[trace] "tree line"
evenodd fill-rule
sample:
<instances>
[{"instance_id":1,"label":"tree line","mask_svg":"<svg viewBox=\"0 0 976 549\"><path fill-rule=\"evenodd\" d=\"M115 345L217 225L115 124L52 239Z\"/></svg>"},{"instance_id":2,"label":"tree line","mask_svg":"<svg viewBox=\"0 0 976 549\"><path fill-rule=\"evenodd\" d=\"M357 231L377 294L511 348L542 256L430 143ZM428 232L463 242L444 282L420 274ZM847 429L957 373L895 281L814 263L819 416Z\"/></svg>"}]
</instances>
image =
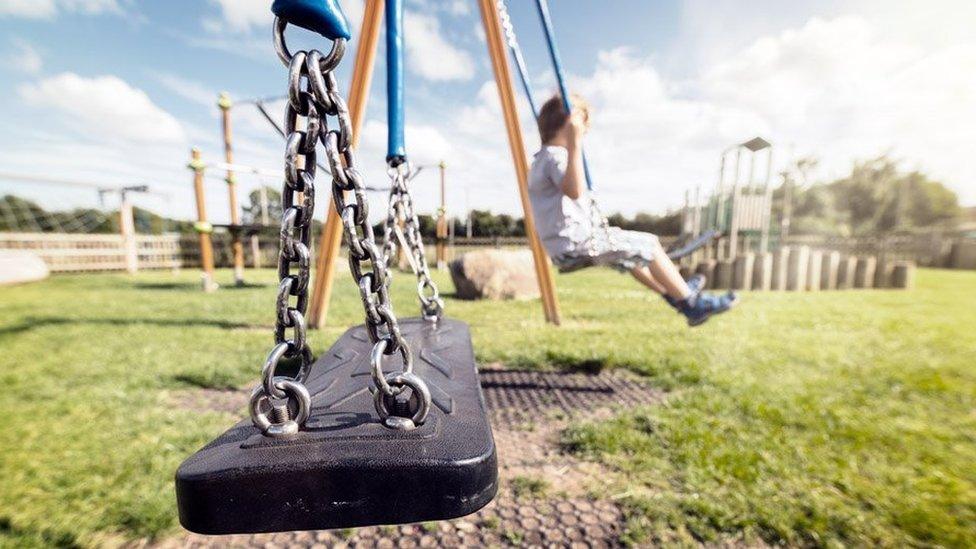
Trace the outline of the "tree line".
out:
<instances>
[{"instance_id":1,"label":"tree line","mask_svg":"<svg viewBox=\"0 0 976 549\"><path fill-rule=\"evenodd\" d=\"M772 208L773 230L788 230L790 234L818 234L842 236L857 236L931 229L951 230L959 223L962 210L955 192L922 172L902 170L888 155L855 163L850 174L832 181L820 182L811 180L809 174L817 165L817 159L801 158L781 174L783 183L774 190ZM36 203L13 195L0 197L0 231L26 231L59 232L68 227L84 227L80 232L101 233L118 233L118 213L85 208L61 211L48 211ZM470 234L475 237L525 237L525 227L523 218L502 213L496 214L488 210L472 210L468 217L453 217L455 236ZM681 231L681 212L677 211L661 215L639 212L630 217L617 212L608 217L609 224L625 229L675 236ZM192 221L171 219L137 207L134 211L136 229L139 234L160 234L166 232L192 233ZM258 190L250 192L243 206L242 223L257 224L261 221L261 198ZM267 187L268 219L273 220L281 218L281 199L279 190ZM418 218L424 238L435 238L436 220L432 215L420 214ZM377 236L382 235L382 221L374 227ZM788 220L788 225L778 225L777 220ZM316 219L314 230L318 232L321 223Z\"/></svg>"}]
</instances>

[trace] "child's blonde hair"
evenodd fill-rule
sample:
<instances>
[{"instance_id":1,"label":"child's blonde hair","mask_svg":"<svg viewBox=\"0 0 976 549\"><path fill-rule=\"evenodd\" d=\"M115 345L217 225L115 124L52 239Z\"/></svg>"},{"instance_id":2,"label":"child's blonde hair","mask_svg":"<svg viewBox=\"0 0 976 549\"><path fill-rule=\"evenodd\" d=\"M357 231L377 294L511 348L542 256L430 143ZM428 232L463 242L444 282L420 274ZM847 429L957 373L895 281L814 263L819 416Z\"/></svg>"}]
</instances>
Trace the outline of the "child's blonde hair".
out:
<instances>
[{"instance_id":1,"label":"child's blonde hair","mask_svg":"<svg viewBox=\"0 0 976 549\"><path fill-rule=\"evenodd\" d=\"M560 95L556 94L544 103L539 112L537 123L541 141L544 143L551 141L565 124L568 118L568 114L563 107L563 102ZM581 110L584 114L584 118L589 119L589 105L583 97L575 93L571 95L571 102L574 109Z\"/></svg>"}]
</instances>

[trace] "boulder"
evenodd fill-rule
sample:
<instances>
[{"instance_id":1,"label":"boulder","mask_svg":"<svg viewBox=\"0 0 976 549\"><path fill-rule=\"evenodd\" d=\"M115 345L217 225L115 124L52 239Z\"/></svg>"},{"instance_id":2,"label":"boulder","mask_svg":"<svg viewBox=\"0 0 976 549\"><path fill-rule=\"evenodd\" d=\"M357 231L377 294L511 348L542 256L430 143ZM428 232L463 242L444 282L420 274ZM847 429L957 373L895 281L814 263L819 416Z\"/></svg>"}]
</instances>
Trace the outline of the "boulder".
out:
<instances>
[{"instance_id":1,"label":"boulder","mask_svg":"<svg viewBox=\"0 0 976 549\"><path fill-rule=\"evenodd\" d=\"M489 249L468 252L450 263L450 272L458 297L462 299L480 299L501 300L538 298L540 294L532 256L530 250L520 250L514 251Z\"/></svg>"},{"instance_id":2,"label":"boulder","mask_svg":"<svg viewBox=\"0 0 976 549\"><path fill-rule=\"evenodd\" d=\"M31 252L23 250L0 250L0 285L8 285L43 280L49 276L49 269L42 259L37 255Z\"/></svg>"}]
</instances>

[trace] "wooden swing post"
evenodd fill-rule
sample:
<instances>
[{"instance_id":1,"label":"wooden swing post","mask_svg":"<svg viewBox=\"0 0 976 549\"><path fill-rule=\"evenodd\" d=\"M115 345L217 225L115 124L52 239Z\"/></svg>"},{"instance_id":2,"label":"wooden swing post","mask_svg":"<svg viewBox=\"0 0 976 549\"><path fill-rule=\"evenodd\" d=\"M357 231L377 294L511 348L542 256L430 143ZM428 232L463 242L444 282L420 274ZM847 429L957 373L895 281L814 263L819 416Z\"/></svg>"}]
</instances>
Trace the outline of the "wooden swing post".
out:
<instances>
[{"instance_id":1,"label":"wooden swing post","mask_svg":"<svg viewBox=\"0 0 976 549\"><path fill-rule=\"evenodd\" d=\"M486 35L489 53L502 107L524 215L524 223L532 253L546 320L556 325L560 324L560 314L558 300L548 258L536 231L528 190L528 167L522 130L518 116L510 70L504 48L504 44L498 12L492 0L478 0Z\"/></svg>"},{"instance_id":2,"label":"wooden swing post","mask_svg":"<svg viewBox=\"0 0 976 549\"><path fill-rule=\"evenodd\" d=\"M211 238L212 226L207 219L206 205L204 187L204 174L205 166L201 159L200 149L193 148L191 152L191 160L188 166L193 172L193 180L198 221L194 227L199 236L200 257L202 273L202 286L205 292L209 292L217 289L214 280L214 263L212 243Z\"/></svg>"},{"instance_id":3,"label":"wooden swing post","mask_svg":"<svg viewBox=\"0 0 976 549\"><path fill-rule=\"evenodd\" d=\"M436 226L436 261L437 269L442 270L446 269L446 248L448 233L448 224L446 214L446 164L443 160L439 163L440 179L440 205L438 211L438 216Z\"/></svg>"},{"instance_id":4,"label":"wooden swing post","mask_svg":"<svg viewBox=\"0 0 976 549\"><path fill-rule=\"evenodd\" d=\"M218 97L217 105L221 111L222 127L222 133L224 145L225 161L228 165L225 178L229 196L230 221L232 225L239 226L241 221L236 186L236 177L230 166L233 166L232 131L230 112L232 102L227 92L221 92ZM244 285L244 251L240 231L231 231L234 275L235 285L240 286Z\"/></svg>"},{"instance_id":5,"label":"wooden swing post","mask_svg":"<svg viewBox=\"0 0 976 549\"><path fill-rule=\"evenodd\" d=\"M352 127L352 135L351 148L357 148L363 123L376 54L380 28L384 11L384 0L367 0L360 32L348 101ZM343 229L340 217L336 214L330 204L327 210L326 220L319 243L319 250L315 267L315 277L308 318L310 328L317 328L325 326L333 285L336 261L339 255Z\"/></svg>"}]
</instances>

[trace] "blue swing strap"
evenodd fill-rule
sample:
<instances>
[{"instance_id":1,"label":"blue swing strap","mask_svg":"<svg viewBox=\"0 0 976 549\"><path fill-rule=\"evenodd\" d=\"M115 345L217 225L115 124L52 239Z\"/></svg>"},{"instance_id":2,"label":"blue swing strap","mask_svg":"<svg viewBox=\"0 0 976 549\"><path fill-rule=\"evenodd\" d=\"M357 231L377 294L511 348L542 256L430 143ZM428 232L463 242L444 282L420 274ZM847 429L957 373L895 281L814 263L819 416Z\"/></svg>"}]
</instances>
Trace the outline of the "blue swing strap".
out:
<instances>
[{"instance_id":1,"label":"blue swing strap","mask_svg":"<svg viewBox=\"0 0 976 549\"><path fill-rule=\"evenodd\" d=\"M404 127L403 26L403 0L387 0L385 5L387 72L387 93L388 145L387 162L389 166L396 167L406 162Z\"/></svg>"},{"instance_id":2,"label":"blue swing strap","mask_svg":"<svg viewBox=\"0 0 976 549\"><path fill-rule=\"evenodd\" d=\"M272 5L272 12L281 20L289 24L295 25L317 33L331 40L348 40L351 36L348 22L337 0L275 0Z\"/></svg>"},{"instance_id":3,"label":"blue swing strap","mask_svg":"<svg viewBox=\"0 0 976 549\"><path fill-rule=\"evenodd\" d=\"M547 0L536 0L536 5L544 31L547 44L562 100L564 108L567 113L572 113L571 99L567 89L553 26L550 15ZM588 190L593 191L593 182L589 168L588 162L584 151L582 156L584 173Z\"/></svg>"}]
</instances>

